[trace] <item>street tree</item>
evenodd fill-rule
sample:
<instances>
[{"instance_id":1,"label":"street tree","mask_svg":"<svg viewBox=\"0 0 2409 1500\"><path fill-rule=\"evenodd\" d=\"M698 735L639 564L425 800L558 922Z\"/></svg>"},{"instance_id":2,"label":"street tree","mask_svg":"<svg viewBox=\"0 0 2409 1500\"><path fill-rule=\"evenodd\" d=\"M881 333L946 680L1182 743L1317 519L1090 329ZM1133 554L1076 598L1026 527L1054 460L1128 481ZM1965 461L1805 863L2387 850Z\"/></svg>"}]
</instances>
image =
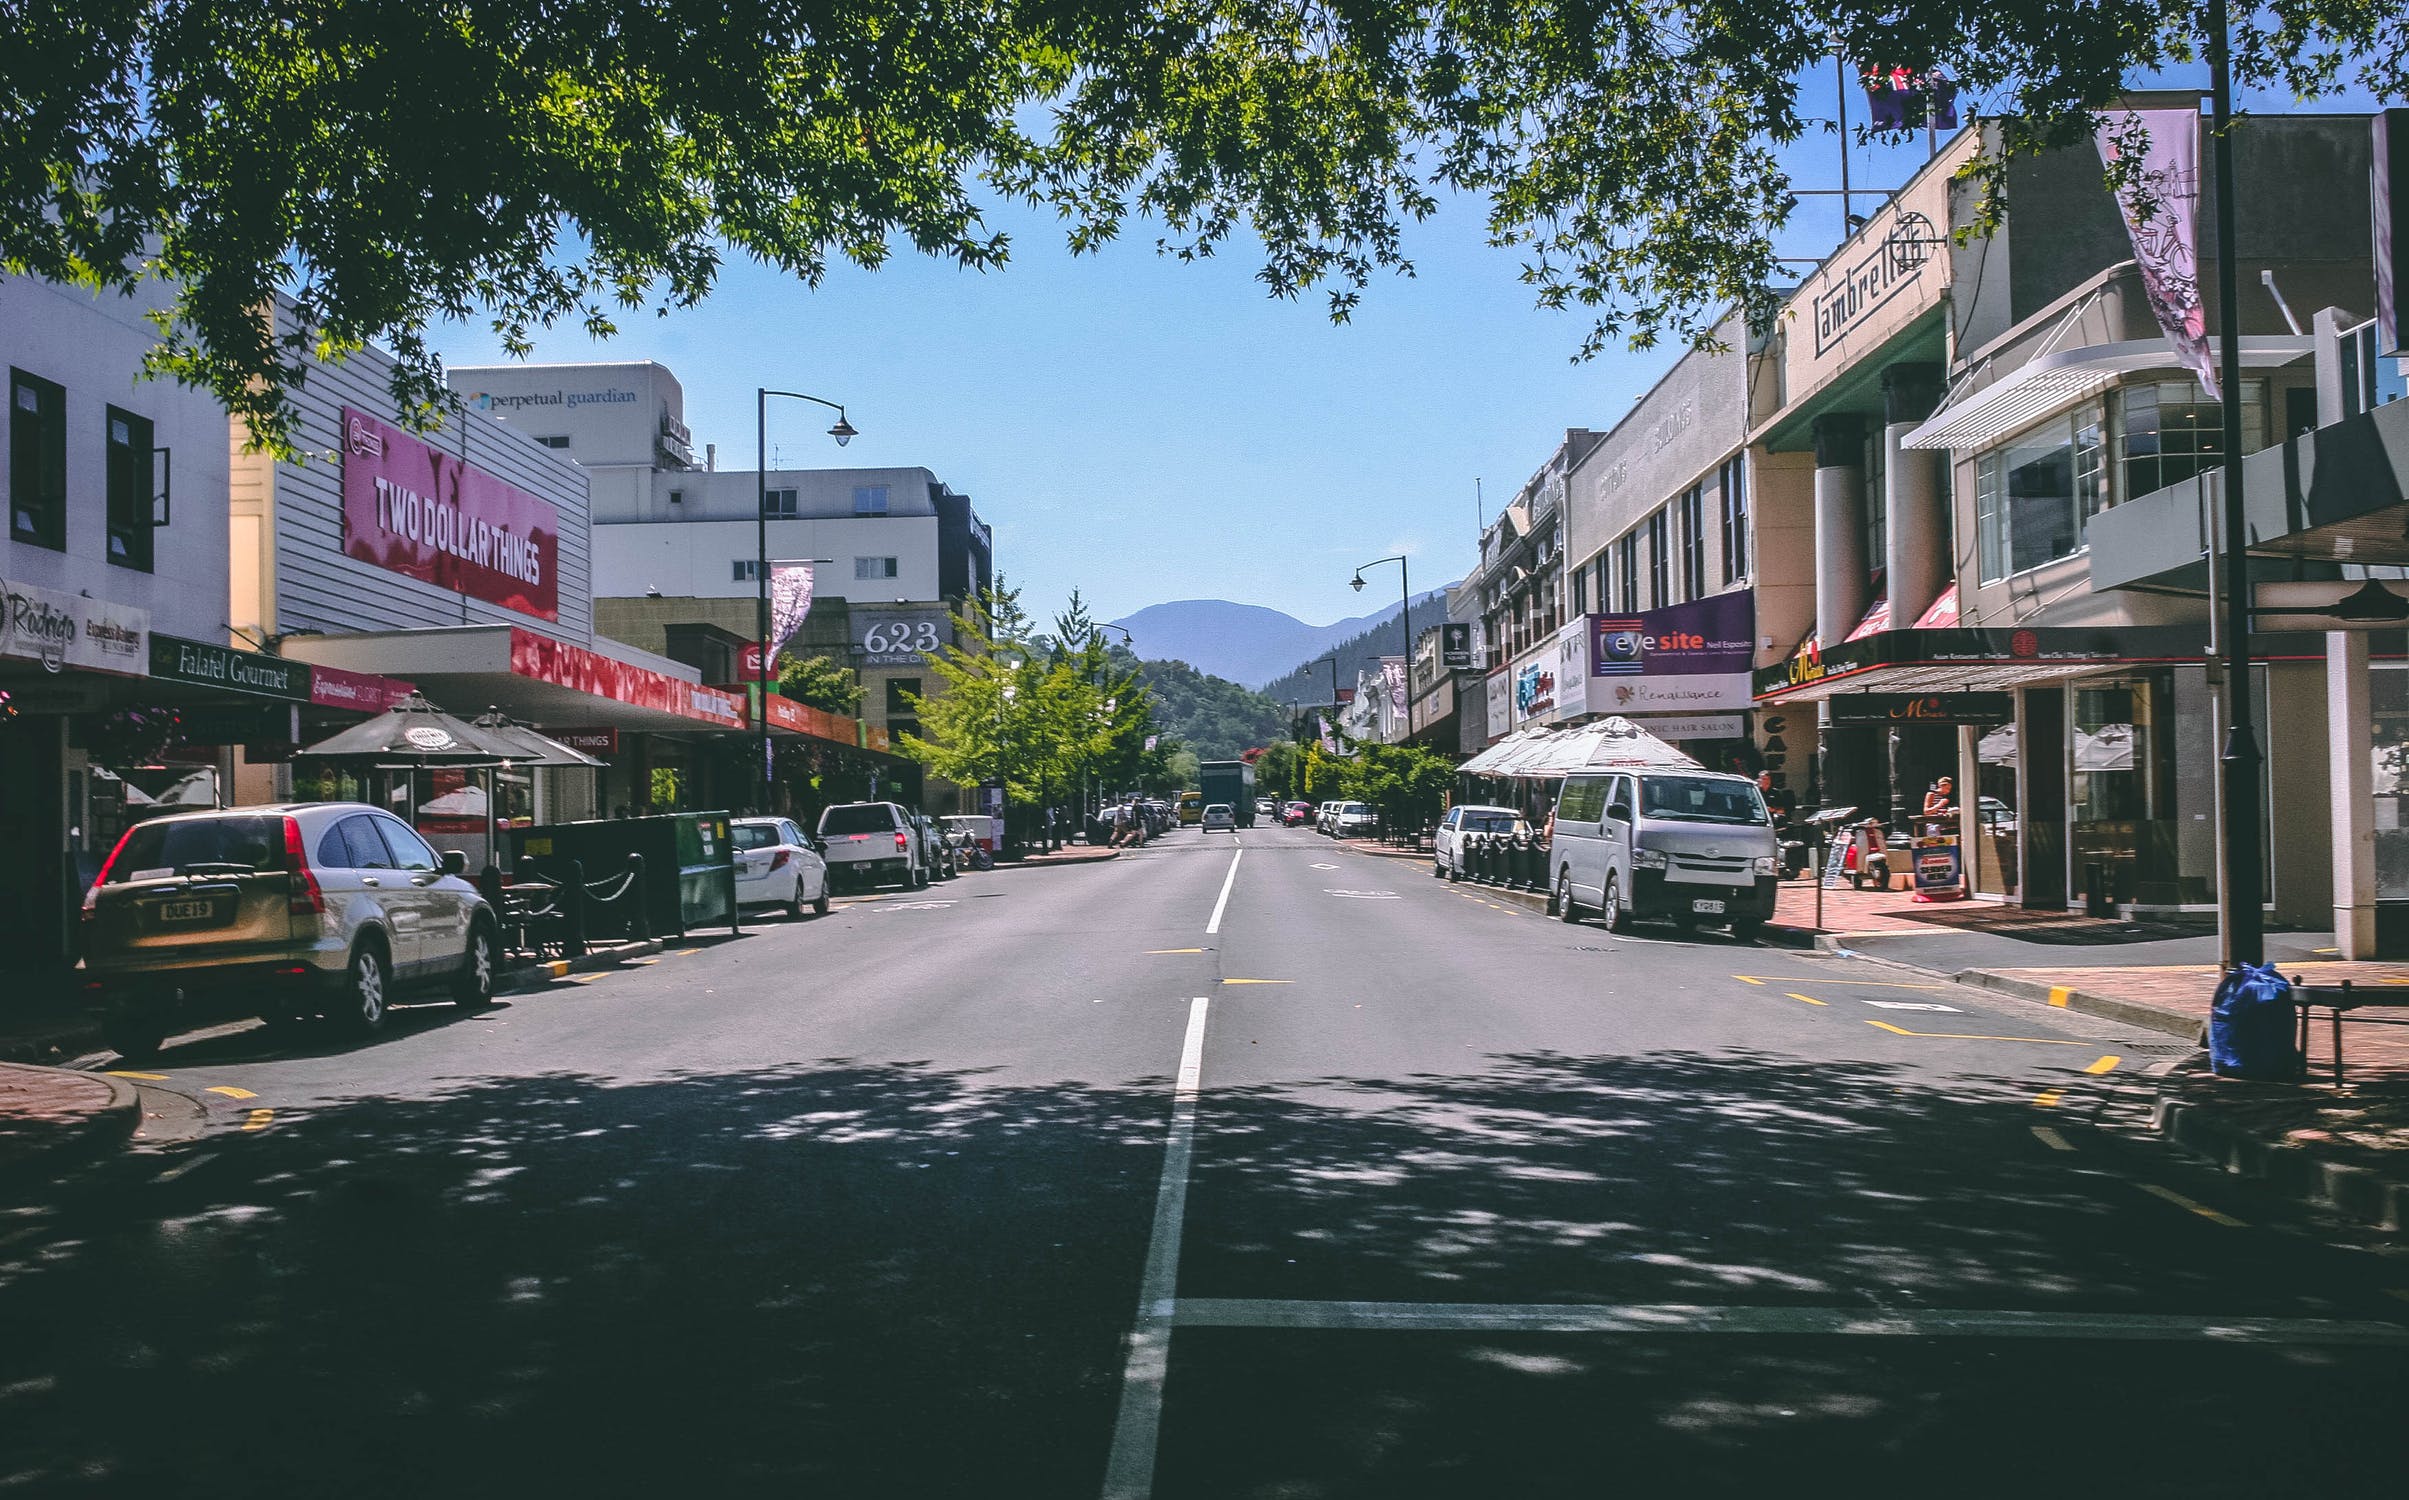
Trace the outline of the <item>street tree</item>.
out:
<instances>
[{"instance_id":1,"label":"street tree","mask_svg":"<svg viewBox=\"0 0 2409 1500\"><path fill-rule=\"evenodd\" d=\"M2002 128L1979 172L1996 191L2004 159L2081 139L2128 77L2197 57L2205 34L2203 0L1904 0L1870 8L1850 0L1524 0L1511 6L1452 0L1179 0L835 0L729 8L718 0L403 1L377 5L262 6L251 0L0 0L0 266L116 290L156 273L176 288L153 369L211 389L270 443L285 440L306 358L380 342L399 355L394 390L405 411L432 421L446 398L424 328L443 319L489 319L514 354L564 319L606 336L624 316L700 302L731 255L769 264L813 285L840 259L875 268L899 245L976 270L1002 266L1011 246L986 215L1001 200L1055 213L1074 252L1096 251L1137 221L1182 260L1247 245L1271 296L1320 293L1343 320L1378 273L1412 271L1403 231L1453 196L1481 206L1492 242L1519 251L1536 300L1590 317L1581 350L1707 333L1731 306L1768 316L1780 280L1774 239L1796 202L1778 150L1818 125L1797 80L1826 61L1945 68ZM2409 96L2409 11L2381 0L2292 0L2238 14L2234 76L2310 99L2354 83L2386 102Z\"/></svg>"},{"instance_id":2,"label":"street tree","mask_svg":"<svg viewBox=\"0 0 2409 1500\"><path fill-rule=\"evenodd\" d=\"M786 697L827 712L851 716L859 714L863 690L854 672L838 661L825 657L782 654L779 659L779 692Z\"/></svg>"}]
</instances>

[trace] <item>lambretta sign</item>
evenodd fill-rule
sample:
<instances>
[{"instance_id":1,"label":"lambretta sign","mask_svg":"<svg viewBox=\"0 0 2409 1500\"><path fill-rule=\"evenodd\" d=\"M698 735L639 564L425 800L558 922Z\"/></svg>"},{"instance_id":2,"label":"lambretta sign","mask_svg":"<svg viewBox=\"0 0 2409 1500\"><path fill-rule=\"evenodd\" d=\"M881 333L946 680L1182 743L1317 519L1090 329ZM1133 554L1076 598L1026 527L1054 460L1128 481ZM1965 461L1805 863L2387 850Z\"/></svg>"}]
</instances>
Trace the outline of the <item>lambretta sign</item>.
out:
<instances>
[{"instance_id":1,"label":"lambretta sign","mask_svg":"<svg viewBox=\"0 0 2409 1500\"><path fill-rule=\"evenodd\" d=\"M139 675L148 673L149 615L145 610L0 579L0 655L38 661L51 671L74 667Z\"/></svg>"},{"instance_id":2,"label":"lambretta sign","mask_svg":"<svg viewBox=\"0 0 2409 1500\"><path fill-rule=\"evenodd\" d=\"M343 543L346 556L546 621L558 618L558 511L552 504L472 466L369 414L346 408L343 412Z\"/></svg>"}]
</instances>

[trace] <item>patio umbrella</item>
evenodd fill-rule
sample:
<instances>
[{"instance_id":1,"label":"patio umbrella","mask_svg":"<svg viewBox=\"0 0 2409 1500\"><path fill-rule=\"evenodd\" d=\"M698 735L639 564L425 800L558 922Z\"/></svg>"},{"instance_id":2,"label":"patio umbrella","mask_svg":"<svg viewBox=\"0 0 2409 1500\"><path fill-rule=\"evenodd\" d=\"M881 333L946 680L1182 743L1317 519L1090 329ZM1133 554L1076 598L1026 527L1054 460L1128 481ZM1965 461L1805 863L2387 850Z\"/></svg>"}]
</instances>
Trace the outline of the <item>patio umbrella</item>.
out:
<instances>
[{"instance_id":1,"label":"patio umbrella","mask_svg":"<svg viewBox=\"0 0 2409 1500\"><path fill-rule=\"evenodd\" d=\"M488 767L520 760L527 752L520 746L489 735L467 722L438 710L421 695L415 693L386 711L294 753L295 758L338 759L373 763L379 767L414 769Z\"/></svg>"},{"instance_id":2,"label":"patio umbrella","mask_svg":"<svg viewBox=\"0 0 2409 1500\"><path fill-rule=\"evenodd\" d=\"M522 753L513 758L516 764L527 767L575 767L598 768L604 764L601 760L542 734L534 728L510 719L497 709L491 709L473 721L473 726L489 737L518 746Z\"/></svg>"}]
</instances>

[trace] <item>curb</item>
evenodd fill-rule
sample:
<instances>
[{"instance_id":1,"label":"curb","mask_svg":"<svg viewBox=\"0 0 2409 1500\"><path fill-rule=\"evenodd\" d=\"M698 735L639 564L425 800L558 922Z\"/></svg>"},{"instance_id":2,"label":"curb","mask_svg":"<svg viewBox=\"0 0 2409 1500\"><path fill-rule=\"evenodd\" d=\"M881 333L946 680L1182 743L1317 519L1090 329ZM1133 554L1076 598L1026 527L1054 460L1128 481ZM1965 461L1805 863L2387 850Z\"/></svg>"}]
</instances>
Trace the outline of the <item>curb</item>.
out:
<instances>
[{"instance_id":1,"label":"curb","mask_svg":"<svg viewBox=\"0 0 2409 1500\"><path fill-rule=\"evenodd\" d=\"M60 1127L45 1144L35 1145L15 1155L0 1158L0 1177L23 1171L54 1172L63 1166L74 1167L107 1155L129 1142L141 1123L140 1096L131 1083L109 1075L43 1067L45 1072L70 1072L79 1079L97 1078L106 1085L111 1096L108 1105L83 1117L78 1123Z\"/></svg>"},{"instance_id":2,"label":"curb","mask_svg":"<svg viewBox=\"0 0 2409 1500\"><path fill-rule=\"evenodd\" d=\"M2213 1109L2161 1095L2153 1108L2153 1128L2172 1145L2206 1159L2227 1172L2262 1180L2280 1192L2396 1234L2409 1227L2409 1185L2362 1166L2324 1159L2300 1147L2273 1142L2217 1118Z\"/></svg>"},{"instance_id":3,"label":"curb","mask_svg":"<svg viewBox=\"0 0 2409 1500\"><path fill-rule=\"evenodd\" d=\"M64 1022L57 1029L0 1037L0 1063L16 1063L30 1065L49 1065L50 1060L71 1058L90 1051L99 1044L99 1029L88 1016L71 1022Z\"/></svg>"},{"instance_id":4,"label":"curb","mask_svg":"<svg viewBox=\"0 0 2409 1500\"><path fill-rule=\"evenodd\" d=\"M2171 1035L2193 1044L2203 1042L2204 1019L2171 1014L2161 1009L2113 997L1982 970L1967 970L1958 972L1936 971L1959 983L2058 1008L2067 1009Z\"/></svg>"},{"instance_id":5,"label":"curb","mask_svg":"<svg viewBox=\"0 0 2409 1500\"><path fill-rule=\"evenodd\" d=\"M1432 857L1432 852L1417 849L1410 851L1381 845L1363 844L1352 841L1332 841L1348 851L1373 857L1419 861Z\"/></svg>"},{"instance_id":6,"label":"curb","mask_svg":"<svg viewBox=\"0 0 2409 1500\"><path fill-rule=\"evenodd\" d=\"M1035 868L1057 868L1105 862L1120 857L1122 849L1109 849L1101 852L1085 854L1076 859L1045 858L1027 859L1009 861L997 860L990 871L970 871L965 873L988 873Z\"/></svg>"},{"instance_id":7,"label":"curb","mask_svg":"<svg viewBox=\"0 0 2409 1500\"><path fill-rule=\"evenodd\" d=\"M665 939L648 939L611 948L608 952L590 952L581 958L546 961L508 971L497 979L494 992L497 997L538 992L546 988L554 981L573 973L595 972L615 967L623 960L657 954L665 948Z\"/></svg>"}]
</instances>

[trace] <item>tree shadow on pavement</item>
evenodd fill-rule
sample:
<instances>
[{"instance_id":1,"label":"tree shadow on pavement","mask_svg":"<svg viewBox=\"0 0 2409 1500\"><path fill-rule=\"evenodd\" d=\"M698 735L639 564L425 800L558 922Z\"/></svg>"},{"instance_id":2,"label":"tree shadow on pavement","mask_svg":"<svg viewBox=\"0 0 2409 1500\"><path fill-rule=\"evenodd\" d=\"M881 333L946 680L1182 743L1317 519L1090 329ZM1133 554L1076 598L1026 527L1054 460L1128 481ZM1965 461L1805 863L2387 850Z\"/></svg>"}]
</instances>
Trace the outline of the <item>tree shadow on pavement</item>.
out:
<instances>
[{"instance_id":1,"label":"tree shadow on pavement","mask_svg":"<svg viewBox=\"0 0 2409 1500\"><path fill-rule=\"evenodd\" d=\"M428 1098L370 1098L301 1112L259 1135L216 1138L173 1166L133 1157L0 1214L0 1485L46 1495L235 1486L260 1494L720 1493L742 1484L817 1496L1089 1496L1099 1485L1162 1158L1168 1083L1005 1085L988 1072L836 1059L789 1067L620 1081L577 1073L433 1080ZM2304 1313L2347 1304L2341 1269L2291 1250L2295 1293L2240 1307L2247 1270L2181 1216L2039 1152L2011 1101L1916 1083L1888 1070L1743 1055L1496 1058L1468 1075L1205 1092L1180 1295L1973 1307L2074 1305ZM1691 1341L1677 1367L1656 1340L1593 1340L1580 1357L1505 1340L1186 1332L1175 1335L1165 1494L1513 1493L1455 1465L1550 1401L1586 1404L1603 1343L1654 1401L1634 1408L1657 1457L1708 1462L1820 1379L1819 1433L1869 1443L1901 1417L1897 1379L1768 1340ZM2212 1419L2244 1397L2218 1388L2184 1397L2184 1421ZM1526 1494L1580 1472L1525 1468Z\"/></svg>"}]
</instances>

